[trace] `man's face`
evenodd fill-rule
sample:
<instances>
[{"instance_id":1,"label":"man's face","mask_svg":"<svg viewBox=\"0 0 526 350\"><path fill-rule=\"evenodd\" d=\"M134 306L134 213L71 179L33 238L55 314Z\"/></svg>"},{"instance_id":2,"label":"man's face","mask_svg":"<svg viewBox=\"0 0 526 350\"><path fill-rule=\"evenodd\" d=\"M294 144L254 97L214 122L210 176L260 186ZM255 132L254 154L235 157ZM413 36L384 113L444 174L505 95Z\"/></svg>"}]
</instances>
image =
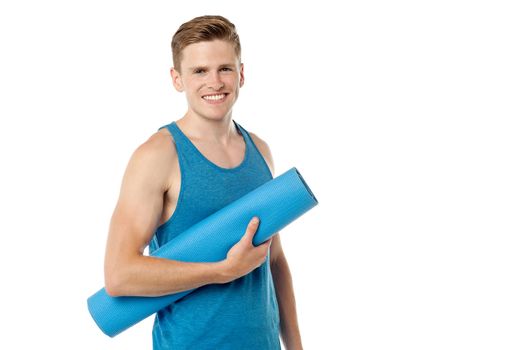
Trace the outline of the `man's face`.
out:
<instances>
[{"instance_id":1,"label":"man's face","mask_svg":"<svg viewBox=\"0 0 526 350\"><path fill-rule=\"evenodd\" d=\"M243 66L239 61L232 44L221 40L193 43L182 50L181 72L177 72L172 67L171 72L174 87L180 92L185 91L190 112L207 119L220 120L231 114L232 108L239 95L239 90L244 82Z\"/></svg>"}]
</instances>

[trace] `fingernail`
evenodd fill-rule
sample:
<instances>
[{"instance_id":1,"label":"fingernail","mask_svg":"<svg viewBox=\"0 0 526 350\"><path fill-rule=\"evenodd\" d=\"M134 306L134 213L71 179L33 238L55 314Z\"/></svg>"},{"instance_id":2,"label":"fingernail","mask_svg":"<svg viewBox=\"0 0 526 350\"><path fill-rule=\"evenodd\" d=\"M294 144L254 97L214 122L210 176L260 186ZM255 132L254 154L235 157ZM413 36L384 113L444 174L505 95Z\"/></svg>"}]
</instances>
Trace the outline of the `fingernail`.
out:
<instances>
[{"instance_id":1,"label":"fingernail","mask_svg":"<svg viewBox=\"0 0 526 350\"><path fill-rule=\"evenodd\" d=\"M253 223L258 223L259 221L260 220L256 217L255 216L252 220Z\"/></svg>"}]
</instances>

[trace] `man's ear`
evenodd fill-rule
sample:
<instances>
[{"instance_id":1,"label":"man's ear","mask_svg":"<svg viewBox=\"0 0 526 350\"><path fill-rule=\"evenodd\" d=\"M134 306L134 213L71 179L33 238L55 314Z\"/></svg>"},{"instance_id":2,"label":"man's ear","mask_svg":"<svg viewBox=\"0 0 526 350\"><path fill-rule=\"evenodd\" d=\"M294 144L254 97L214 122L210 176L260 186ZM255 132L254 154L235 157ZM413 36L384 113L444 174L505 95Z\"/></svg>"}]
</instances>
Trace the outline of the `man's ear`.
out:
<instances>
[{"instance_id":1,"label":"man's ear","mask_svg":"<svg viewBox=\"0 0 526 350\"><path fill-rule=\"evenodd\" d=\"M240 65L240 86L241 88L244 84L244 65L242 62Z\"/></svg>"},{"instance_id":2,"label":"man's ear","mask_svg":"<svg viewBox=\"0 0 526 350\"><path fill-rule=\"evenodd\" d=\"M174 69L176 68L172 67L170 69L170 74L172 78L172 83L175 88L178 92L182 92L184 91L184 87L182 83L182 78L179 72Z\"/></svg>"}]
</instances>

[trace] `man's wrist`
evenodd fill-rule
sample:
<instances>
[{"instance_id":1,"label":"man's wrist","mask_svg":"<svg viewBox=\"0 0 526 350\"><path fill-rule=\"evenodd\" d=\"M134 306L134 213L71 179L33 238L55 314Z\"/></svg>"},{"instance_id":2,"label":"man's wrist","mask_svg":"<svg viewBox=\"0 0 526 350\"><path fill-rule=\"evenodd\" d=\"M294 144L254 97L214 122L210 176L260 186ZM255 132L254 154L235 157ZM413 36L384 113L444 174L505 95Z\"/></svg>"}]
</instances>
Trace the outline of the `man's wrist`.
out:
<instances>
[{"instance_id":1,"label":"man's wrist","mask_svg":"<svg viewBox=\"0 0 526 350\"><path fill-rule=\"evenodd\" d=\"M210 264L212 265L213 277L214 283L223 284L228 282L231 281L228 268L227 267L224 260L219 262L214 263Z\"/></svg>"}]
</instances>

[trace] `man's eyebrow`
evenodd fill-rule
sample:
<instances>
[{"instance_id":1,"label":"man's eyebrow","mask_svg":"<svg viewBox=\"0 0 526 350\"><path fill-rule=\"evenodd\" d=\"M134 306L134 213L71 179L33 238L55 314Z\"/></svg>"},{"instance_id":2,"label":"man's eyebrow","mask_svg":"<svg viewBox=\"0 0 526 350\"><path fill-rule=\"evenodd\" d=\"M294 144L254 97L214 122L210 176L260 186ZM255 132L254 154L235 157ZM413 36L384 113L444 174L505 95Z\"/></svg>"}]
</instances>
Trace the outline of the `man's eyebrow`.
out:
<instances>
[{"instance_id":1,"label":"man's eyebrow","mask_svg":"<svg viewBox=\"0 0 526 350\"><path fill-rule=\"evenodd\" d=\"M204 66L195 66L187 68L189 71L200 70L206 70L210 67ZM231 63L225 63L227 64L223 64L219 65L219 68L234 68L235 66L235 64Z\"/></svg>"},{"instance_id":2,"label":"man's eyebrow","mask_svg":"<svg viewBox=\"0 0 526 350\"><path fill-rule=\"evenodd\" d=\"M203 66L195 66L193 67L189 67L188 70L191 71L192 71L200 69L207 69L207 67Z\"/></svg>"}]
</instances>

